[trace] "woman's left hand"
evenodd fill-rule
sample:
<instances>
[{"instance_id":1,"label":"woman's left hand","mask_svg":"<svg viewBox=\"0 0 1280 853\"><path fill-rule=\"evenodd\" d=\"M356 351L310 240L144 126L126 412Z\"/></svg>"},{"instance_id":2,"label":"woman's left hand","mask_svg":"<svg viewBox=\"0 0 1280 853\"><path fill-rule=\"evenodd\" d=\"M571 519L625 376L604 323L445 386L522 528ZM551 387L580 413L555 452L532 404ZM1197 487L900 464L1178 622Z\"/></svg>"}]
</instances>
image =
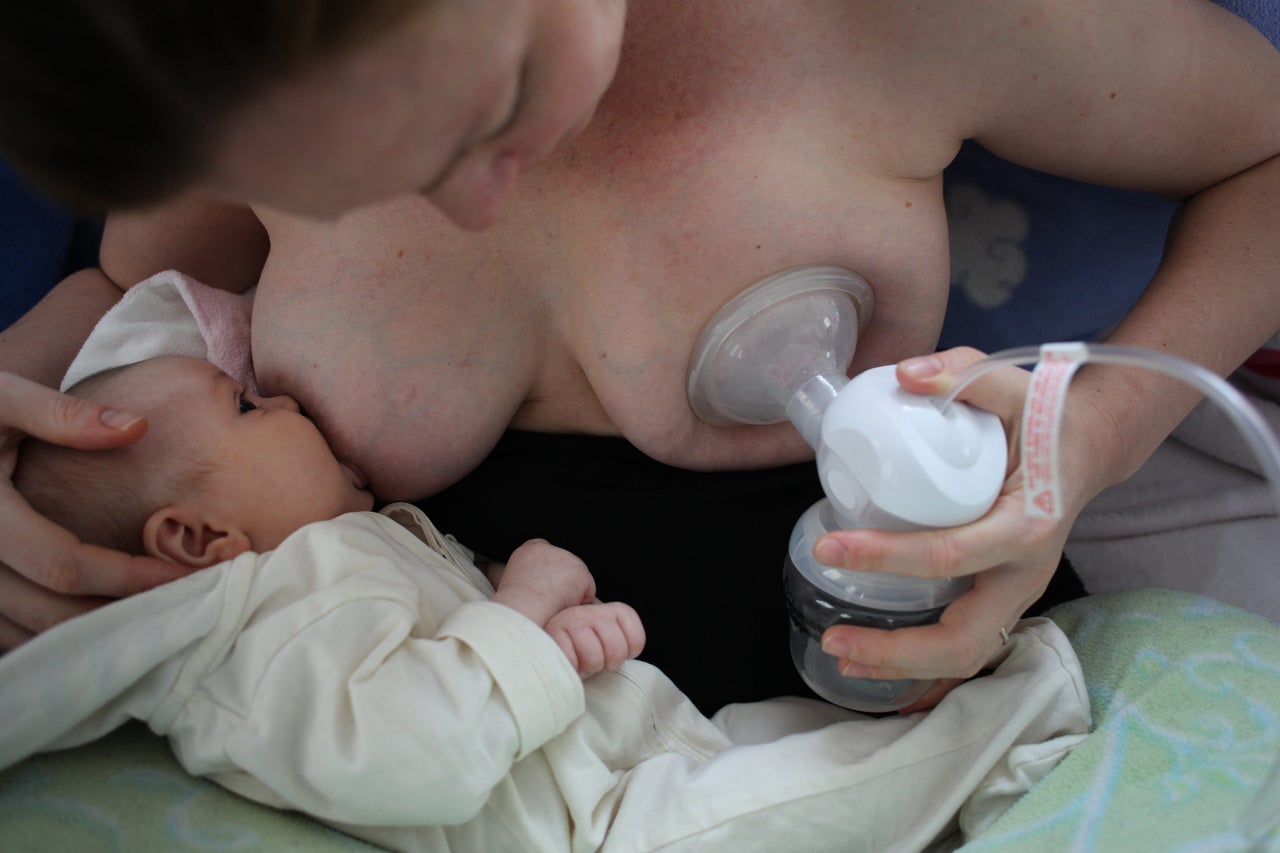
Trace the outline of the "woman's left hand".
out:
<instances>
[{"instance_id":1,"label":"woman's left hand","mask_svg":"<svg viewBox=\"0 0 1280 853\"><path fill-rule=\"evenodd\" d=\"M952 528L902 533L866 529L831 532L815 543L815 555L821 563L859 571L891 572L928 579L973 575L973 588L948 605L936 624L891 630L835 625L824 633L823 650L842 659L840 672L849 677L887 679L940 679L931 691L903 713L933 706L952 688L982 670L1006 642L1004 635L1044 592L1059 562L1070 527L1085 503L1101 487L1102 473L1094 470L1063 484L1064 514L1060 519L1029 518L1024 512L1024 488L1018 438L1030 372L1010 367L993 371L963 390L958 398L1000 416L1010 440L1009 469L1002 491L992 509L976 522ZM954 385L957 375L984 354L965 347L901 362L896 375L904 389L925 395L944 394ZM1085 429L1064 422L1063 436L1072 431L1079 445ZM1089 465L1076 466L1067 443L1061 457L1073 459L1073 475Z\"/></svg>"}]
</instances>

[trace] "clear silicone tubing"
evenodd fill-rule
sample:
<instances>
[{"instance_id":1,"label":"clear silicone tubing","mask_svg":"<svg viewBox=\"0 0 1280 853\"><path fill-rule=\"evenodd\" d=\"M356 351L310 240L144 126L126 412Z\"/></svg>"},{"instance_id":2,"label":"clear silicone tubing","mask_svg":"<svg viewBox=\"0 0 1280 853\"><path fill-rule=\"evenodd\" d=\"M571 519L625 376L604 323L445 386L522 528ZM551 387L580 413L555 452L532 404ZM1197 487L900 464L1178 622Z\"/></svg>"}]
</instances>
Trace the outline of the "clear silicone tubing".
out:
<instances>
[{"instance_id":1,"label":"clear silicone tubing","mask_svg":"<svg viewBox=\"0 0 1280 853\"><path fill-rule=\"evenodd\" d=\"M1085 363L1101 363L1151 369L1184 381L1194 386L1217 404L1237 427L1259 461L1280 511L1280 445L1267 423L1243 395L1223 379L1199 364L1166 353L1134 347L1105 344L1086 344ZM1257 841L1274 826L1280 823L1280 754L1258 792L1237 818L1236 827L1248 840ZM1041 347L1031 346L1001 351L980 360L961 373L955 387L940 403L945 409L965 387L984 374L1002 367L1035 363L1041 359Z\"/></svg>"}]
</instances>

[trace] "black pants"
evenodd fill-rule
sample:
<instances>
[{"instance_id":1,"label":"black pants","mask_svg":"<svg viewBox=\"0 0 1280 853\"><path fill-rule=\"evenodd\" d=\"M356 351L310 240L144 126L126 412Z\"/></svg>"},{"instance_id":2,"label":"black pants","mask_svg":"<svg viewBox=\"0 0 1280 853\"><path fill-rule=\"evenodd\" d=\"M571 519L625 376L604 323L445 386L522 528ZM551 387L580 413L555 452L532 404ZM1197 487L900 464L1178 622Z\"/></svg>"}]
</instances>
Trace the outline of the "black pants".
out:
<instances>
[{"instance_id":1,"label":"black pants","mask_svg":"<svg viewBox=\"0 0 1280 853\"><path fill-rule=\"evenodd\" d=\"M631 603L645 623L648 640L642 658L661 668L709 715L727 702L749 701L787 694L811 696L791 664L781 582L783 562L792 527L803 512L823 496L812 462L765 470L741 472L689 472L654 461L620 438L508 432L486 461L462 482L420 504L440 529L486 556L503 560L526 539L542 537L579 555L594 573L600 599ZM1081 583L1064 559L1052 585L1035 610L1083 595Z\"/></svg>"}]
</instances>

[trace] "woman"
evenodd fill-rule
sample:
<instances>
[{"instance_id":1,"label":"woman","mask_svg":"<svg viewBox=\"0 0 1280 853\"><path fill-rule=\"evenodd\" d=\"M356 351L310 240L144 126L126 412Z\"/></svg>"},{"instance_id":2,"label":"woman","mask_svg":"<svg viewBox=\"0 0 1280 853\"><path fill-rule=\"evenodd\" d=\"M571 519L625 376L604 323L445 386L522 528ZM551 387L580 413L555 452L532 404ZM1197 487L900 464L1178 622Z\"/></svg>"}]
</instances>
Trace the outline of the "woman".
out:
<instances>
[{"instance_id":1,"label":"woman","mask_svg":"<svg viewBox=\"0 0 1280 853\"><path fill-rule=\"evenodd\" d=\"M680 683L706 705L790 690L776 579L787 528L817 494L807 447L790 426L717 428L696 420L683 385L692 341L719 306L763 276L802 263L831 263L857 270L875 289L876 312L855 353L854 372L933 350L949 286L940 174L965 139L1046 172L1185 198L1161 270L1109 340L1177 352L1225 374L1280 326L1280 254L1275 237L1280 180L1280 59L1259 34L1205 0L900 4L834 1L808 3L652 2L621 4L562 0L441 1L411 7L312 63L302 50L252 73L201 105L169 96L198 89L135 62L160 103L179 102L171 117L196 116L195 146L161 169L160 157L185 137L167 121L153 167L164 175L148 189L103 167L90 201L143 204L181 184L196 189L163 205L109 221L99 276L67 283L25 321L3 363L38 380L56 376L86 328L123 287L167 266L232 290L258 283L252 348L263 390L299 398L340 453L363 468L380 499L419 498L461 482L428 508L443 528L469 539L466 518L511 524L510 536L473 544L499 558L537 509L580 523L548 538L585 556L605 597L629 600L652 626L651 657ZM850 675L963 678L976 672L1050 580L1071 522L1091 496L1133 471L1196 401L1176 382L1087 369L1072 386L1063 438L1067 516L1057 523L1023 518L1016 469L994 511L966 528L910 535L848 530L819 542L819 558L834 565L936 576L975 574L975 586L933 626L889 633L842 627L826 637ZM80 566L66 537L23 535L0 554L17 572L58 590L120 595L106 560L82 560L90 580L69 581L48 567ZM4 388L10 430L66 440L42 391L9 379ZM57 617L28 581L7 572L0 590L13 639ZM923 394L943 389L974 352L952 351L901 365L900 382ZM969 399L1016 424L1024 378L1015 370L973 389ZM150 123L89 121L105 139L145 139ZM6 495L5 531L43 526ZM710 666L685 654L693 639L724 651ZM171 67L203 70L199 52L182 47ZM572 477L562 495L529 489L527 483ZM45 176L66 174L82 156L46 164ZM1204 306L1204 281L1216 281L1213 306ZM497 447L496 462L464 480Z\"/></svg>"}]
</instances>

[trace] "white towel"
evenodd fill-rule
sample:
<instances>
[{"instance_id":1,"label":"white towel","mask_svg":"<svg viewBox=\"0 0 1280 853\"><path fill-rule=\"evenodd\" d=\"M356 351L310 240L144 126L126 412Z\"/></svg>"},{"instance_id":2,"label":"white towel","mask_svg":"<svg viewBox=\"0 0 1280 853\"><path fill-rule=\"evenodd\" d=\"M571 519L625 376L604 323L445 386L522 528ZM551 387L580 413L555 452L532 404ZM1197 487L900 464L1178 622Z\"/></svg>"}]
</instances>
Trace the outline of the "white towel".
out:
<instances>
[{"instance_id":1,"label":"white towel","mask_svg":"<svg viewBox=\"0 0 1280 853\"><path fill-rule=\"evenodd\" d=\"M250 353L250 323L253 292L240 295L210 287L171 269L158 274L132 287L117 305L105 314L93 330L65 375L61 386L63 390L98 372L164 355L184 355L208 360L229 374L253 393L257 393Z\"/></svg>"}]
</instances>

